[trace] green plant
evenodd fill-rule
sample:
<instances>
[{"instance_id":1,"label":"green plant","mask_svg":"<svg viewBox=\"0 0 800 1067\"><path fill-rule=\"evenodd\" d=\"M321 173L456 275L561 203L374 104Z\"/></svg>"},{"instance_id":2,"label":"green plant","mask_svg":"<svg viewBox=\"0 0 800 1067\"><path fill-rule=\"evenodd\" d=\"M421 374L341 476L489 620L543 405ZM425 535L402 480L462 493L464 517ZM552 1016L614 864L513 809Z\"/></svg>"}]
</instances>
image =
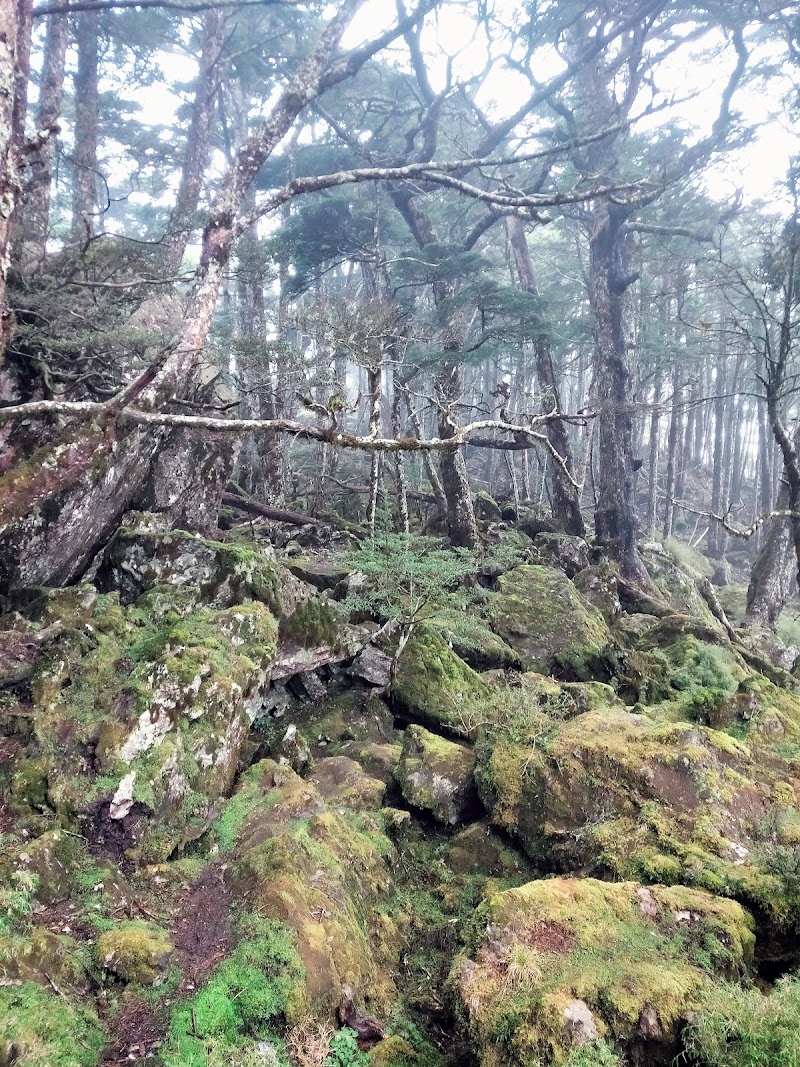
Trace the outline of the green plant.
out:
<instances>
[{"instance_id":1,"label":"green plant","mask_svg":"<svg viewBox=\"0 0 800 1067\"><path fill-rule=\"evenodd\" d=\"M564 1063L564 1067L622 1067L622 1060L605 1041L600 1040L586 1044L571 1051Z\"/></svg>"},{"instance_id":2,"label":"green plant","mask_svg":"<svg viewBox=\"0 0 800 1067\"><path fill-rule=\"evenodd\" d=\"M334 1033L330 1039L329 1052L324 1061L326 1067L365 1067L368 1058L360 1052L357 1042L357 1035L352 1029L345 1027Z\"/></svg>"},{"instance_id":3,"label":"green plant","mask_svg":"<svg viewBox=\"0 0 800 1067\"><path fill-rule=\"evenodd\" d=\"M13 872L11 876L12 885L0 889L0 934L11 934L25 927L32 912L32 898L38 885L38 875L23 869L18 869Z\"/></svg>"},{"instance_id":4,"label":"green plant","mask_svg":"<svg viewBox=\"0 0 800 1067\"><path fill-rule=\"evenodd\" d=\"M388 621L393 620L410 625L425 617L431 610L445 602L449 593L455 590L467 575L476 569L476 557L467 550L444 547L442 542L434 537L378 532L375 536L361 543L357 550L347 555L346 564L365 576L364 588L349 595L345 601L345 607L352 611L367 613Z\"/></svg>"},{"instance_id":5,"label":"green plant","mask_svg":"<svg viewBox=\"0 0 800 1067\"><path fill-rule=\"evenodd\" d=\"M777 982L772 993L766 996L754 988L744 988L733 983L723 983L713 986L705 996L700 1010L690 1022L685 1037L687 1054L705 1067L800 1067L800 1043L797 1038L800 1027L800 977L786 977Z\"/></svg>"}]
</instances>

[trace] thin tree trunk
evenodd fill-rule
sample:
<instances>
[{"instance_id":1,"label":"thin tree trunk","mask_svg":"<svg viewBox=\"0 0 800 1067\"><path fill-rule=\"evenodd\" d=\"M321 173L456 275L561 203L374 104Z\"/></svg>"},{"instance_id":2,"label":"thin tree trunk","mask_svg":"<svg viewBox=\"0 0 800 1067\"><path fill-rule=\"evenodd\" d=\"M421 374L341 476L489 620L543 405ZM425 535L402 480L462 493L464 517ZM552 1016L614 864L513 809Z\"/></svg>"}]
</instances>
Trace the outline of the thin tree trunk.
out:
<instances>
[{"instance_id":1,"label":"thin tree trunk","mask_svg":"<svg viewBox=\"0 0 800 1067\"><path fill-rule=\"evenodd\" d=\"M45 258L49 224L51 189L64 84L66 55L69 33L68 17L65 13L48 15L35 124L36 148L28 157L28 177L24 195L22 235L22 265L24 270L34 269Z\"/></svg>"},{"instance_id":2,"label":"thin tree trunk","mask_svg":"<svg viewBox=\"0 0 800 1067\"><path fill-rule=\"evenodd\" d=\"M648 492L646 528L650 534L655 532L657 519L658 479L658 461L662 370L660 364L656 367L653 390L653 404L650 420L648 473Z\"/></svg>"},{"instance_id":3,"label":"thin tree trunk","mask_svg":"<svg viewBox=\"0 0 800 1067\"><path fill-rule=\"evenodd\" d=\"M553 507L554 518L567 533L584 536L585 532L578 491L557 463L552 465ZM543 333L534 338L534 347L542 410L562 411L560 392L554 366L549 338ZM524 226L519 218L510 216L505 222L520 286L524 291L538 296L538 289ZM571 473L575 470L566 427L561 419L553 419L547 425L547 432L550 445L563 460L567 471Z\"/></svg>"},{"instance_id":4,"label":"thin tree trunk","mask_svg":"<svg viewBox=\"0 0 800 1067\"><path fill-rule=\"evenodd\" d=\"M676 362L673 369L673 385L672 406L668 438L668 448L665 489L664 519L662 531L664 538L672 537L675 505L676 474L678 458L678 445L681 435L681 426L683 393L680 382L681 371L680 364Z\"/></svg>"},{"instance_id":5,"label":"thin tree trunk","mask_svg":"<svg viewBox=\"0 0 800 1067\"><path fill-rule=\"evenodd\" d=\"M6 287L11 251L13 217L19 201L21 185L21 153L24 136L24 124L27 105L27 76L30 52L31 0L22 0L18 3L8 0L0 6L0 313L2 320L0 327L0 359L13 328L13 319L6 310L5 301Z\"/></svg>"},{"instance_id":6,"label":"thin tree trunk","mask_svg":"<svg viewBox=\"0 0 800 1067\"><path fill-rule=\"evenodd\" d=\"M211 9L204 14L198 79L185 150L180 183L174 207L171 213L164 245L165 266L169 274L175 274L179 268L192 231L195 226L202 184L209 160L211 136L219 78L219 61L223 40L224 15L220 9Z\"/></svg>"},{"instance_id":7,"label":"thin tree trunk","mask_svg":"<svg viewBox=\"0 0 800 1067\"><path fill-rule=\"evenodd\" d=\"M72 237L75 242L85 244L95 235L98 210L98 117L99 111L98 88L98 12L80 12L75 17L78 63L74 81L75 93L75 143L73 153Z\"/></svg>"}]
</instances>

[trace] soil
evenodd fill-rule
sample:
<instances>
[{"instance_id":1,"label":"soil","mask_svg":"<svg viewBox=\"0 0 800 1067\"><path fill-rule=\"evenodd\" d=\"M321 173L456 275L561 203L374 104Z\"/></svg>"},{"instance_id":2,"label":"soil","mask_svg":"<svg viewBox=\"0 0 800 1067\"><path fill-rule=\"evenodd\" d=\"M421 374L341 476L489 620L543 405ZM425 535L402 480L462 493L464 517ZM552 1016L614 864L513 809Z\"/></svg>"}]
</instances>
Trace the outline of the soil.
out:
<instances>
[{"instance_id":1,"label":"soil","mask_svg":"<svg viewBox=\"0 0 800 1067\"><path fill-rule=\"evenodd\" d=\"M520 938L523 943L539 951L561 955L568 953L573 947L575 940L574 933L557 921L543 919L537 921L525 929Z\"/></svg>"},{"instance_id":2,"label":"soil","mask_svg":"<svg viewBox=\"0 0 800 1067\"><path fill-rule=\"evenodd\" d=\"M183 994L189 993L199 986L210 972L231 950L233 938L229 922L232 902L230 893L224 882L224 871L221 865L213 864L206 869L198 882L188 890L186 897L178 903L178 914L170 933L175 947L175 963L181 968L182 976L179 992Z\"/></svg>"}]
</instances>

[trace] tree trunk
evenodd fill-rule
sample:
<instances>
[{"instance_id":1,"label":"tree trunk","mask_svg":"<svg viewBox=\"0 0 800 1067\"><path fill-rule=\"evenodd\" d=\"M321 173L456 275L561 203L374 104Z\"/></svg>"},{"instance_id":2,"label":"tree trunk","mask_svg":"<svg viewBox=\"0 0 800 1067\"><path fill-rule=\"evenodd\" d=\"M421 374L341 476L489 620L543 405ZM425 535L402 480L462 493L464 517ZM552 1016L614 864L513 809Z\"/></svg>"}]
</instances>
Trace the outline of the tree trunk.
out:
<instances>
[{"instance_id":1,"label":"tree trunk","mask_svg":"<svg viewBox=\"0 0 800 1067\"><path fill-rule=\"evenodd\" d=\"M169 222L164 249L165 265L169 274L174 274L179 270L190 235L195 226L203 179L209 161L211 133L220 74L218 67L223 40L224 17L221 9L211 9L204 16L198 79L186 144L179 188Z\"/></svg>"},{"instance_id":2,"label":"tree trunk","mask_svg":"<svg viewBox=\"0 0 800 1067\"><path fill-rule=\"evenodd\" d=\"M6 0L0 6L0 317L0 359L13 327L13 321L4 304L11 251L12 222L19 200L21 185L21 152L24 136L24 125L27 102L27 78L30 50L31 0Z\"/></svg>"},{"instance_id":3,"label":"tree trunk","mask_svg":"<svg viewBox=\"0 0 800 1067\"><path fill-rule=\"evenodd\" d=\"M723 452L725 428L725 399L726 381L724 353L720 353L720 359L718 363L715 389L716 395L714 402L714 436L712 470L712 485L711 508L712 514L720 514L723 502ZM709 530L706 551L710 559L721 561L724 554L724 544L722 526L712 520Z\"/></svg>"},{"instance_id":4,"label":"tree trunk","mask_svg":"<svg viewBox=\"0 0 800 1067\"><path fill-rule=\"evenodd\" d=\"M633 423L631 377L628 356L629 338L626 290L633 280L625 271L624 237L621 231L627 216L625 207L602 199L595 204L590 242L589 294L594 320L594 390L597 397L599 458L595 528L597 540L619 564L623 578L645 586L651 581L637 548L637 518L635 500L636 465L633 453Z\"/></svg>"},{"instance_id":5,"label":"tree trunk","mask_svg":"<svg viewBox=\"0 0 800 1067\"><path fill-rule=\"evenodd\" d=\"M68 584L83 572L100 544L111 534L124 510L139 496L150 472L152 459L164 440L163 431L136 430L118 439L114 425L67 428L62 435L39 451L22 478L15 469L0 478L0 586ZM320 93L355 73L368 56L360 51L353 61L331 66L342 35L363 0L343 0L338 13L328 25L316 49L300 65L257 132L241 148L216 197L204 232L201 257L177 342L139 401L158 409L189 382L210 328L221 282L232 248L235 218L255 176L306 105ZM204 512L197 520L202 527L217 511L223 479L215 467L209 492L201 491L197 499ZM188 464L180 462L176 474L186 471Z\"/></svg>"},{"instance_id":6,"label":"tree trunk","mask_svg":"<svg viewBox=\"0 0 800 1067\"><path fill-rule=\"evenodd\" d=\"M74 82L75 124L75 143L73 153L72 237L75 242L85 245L95 234L98 209L98 162L97 158L98 138L98 12L81 12L75 16L78 62Z\"/></svg>"},{"instance_id":7,"label":"tree trunk","mask_svg":"<svg viewBox=\"0 0 800 1067\"><path fill-rule=\"evenodd\" d=\"M35 122L36 149L28 157L28 176L24 194L21 261L23 270L35 269L44 260L49 227L51 189L64 82L66 53L69 33L68 19L65 14L53 14L48 17Z\"/></svg>"},{"instance_id":8,"label":"tree trunk","mask_svg":"<svg viewBox=\"0 0 800 1067\"><path fill-rule=\"evenodd\" d=\"M678 447L681 434L681 425L683 393L680 382L681 370L680 364L676 362L673 369L673 385L672 406L668 438L668 446L667 465L665 483L665 494L663 535L666 539L672 536L674 519L674 504L676 484L676 474L678 459Z\"/></svg>"},{"instance_id":9,"label":"tree trunk","mask_svg":"<svg viewBox=\"0 0 800 1067\"><path fill-rule=\"evenodd\" d=\"M553 512L556 522L569 534L584 536L586 531L580 508L579 492L558 464L552 464L553 501ZM539 334L534 341L536 368L542 399L540 405L543 411L561 412L562 407L549 338L543 334ZM521 289L538 296L538 289L529 248L523 224L518 217L508 217L505 221ZM567 471L571 474L574 470L573 459L565 423L560 419L553 419L547 425L547 434L551 447L563 460Z\"/></svg>"},{"instance_id":10,"label":"tree trunk","mask_svg":"<svg viewBox=\"0 0 800 1067\"><path fill-rule=\"evenodd\" d=\"M661 377L662 373L660 364L656 367L653 390L653 404L650 421L648 476L648 493L646 529L651 535L656 531L658 490L658 461L661 393Z\"/></svg>"}]
</instances>

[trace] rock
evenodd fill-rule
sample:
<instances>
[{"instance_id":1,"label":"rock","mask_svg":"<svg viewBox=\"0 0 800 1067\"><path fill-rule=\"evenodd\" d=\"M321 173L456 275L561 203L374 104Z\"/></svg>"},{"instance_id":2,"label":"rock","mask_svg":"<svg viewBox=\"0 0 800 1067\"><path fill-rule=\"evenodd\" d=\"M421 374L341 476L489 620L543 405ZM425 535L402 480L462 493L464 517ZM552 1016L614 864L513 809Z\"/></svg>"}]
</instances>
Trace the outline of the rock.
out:
<instances>
[{"instance_id":1,"label":"rock","mask_svg":"<svg viewBox=\"0 0 800 1067\"><path fill-rule=\"evenodd\" d=\"M452 839L444 857L445 863L457 875L480 874L491 877L512 877L527 869L529 865L525 857L512 847L485 822L478 822L457 833Z\"/></svg>"},{"instance_id":2,"label":"rock","mask_svg":"<svg viewBox=\"0 0 800 1067\"><path fill-rule=\"evenodd\" d=\"M170 530L167 515L129 512L103 553L95 581L101 592L119 591L122 604L132 603L144 592L163 585L185 592L190 602L208 607L226 608L251 599L262 600L276 614L280 613L280 569L275 562L273 550L266 542L254 542L248 545L218 542L179 530Z\"/></svg>"},{"instance_id":3,"label":"rock","mask_svg":"<svg viewBox=\"0 0 800 1067\"><path fill-rule=\"evenodd\" d=\"M397 744L371 742L356 752L356 757L360 764L372 775L388 784L392 781L401 758L402 750L401 745Z\"/></svg>"},{"instance_id":4,"label":"rock","mask_svg":"<svg viewBox=\"0 0 800 1067\"><path fill-rule=\"evenodd\" d=\"M350 674L365 681L369 684L387 690L391 680L392 658L370 643L356 657L349 669Z\"/></svg>"},{"instance_id":5,"label":"rock","mask_svg":"<svg viewBox=\"0 0 800 1067\"><path fill-rule=\"evenodd\" d=\"M526 669L559 676L567 680L582 681L608 674L606 650L611 641L611 635L602 616L582 600L573 583L560 572L543 566L521 566L499 577L498 584L499 595L490 602L489 620L493 630L519 654Z\"/></svg>"},{"instance_id":6,"label":"rock","mask_svg":"<svg viewBox=\"0 0 800 1067\"><path fill-rule=\"evenodd\" d=\"M46 906L57 903L68 898L74 889L73 871L76 861L76 840L59 830L52 830L25 844L17 856L17 867L35 878L34 896L39 903Z\"/></svg>"},{"instance_id":7,"label":"rock","mask_svg":"<svg viewBox=\"0 0 800 1067\"><path fill-rule=\"evenodd\" d=\"M303 782L290 769L265 761L248 771L238 792L230 801L219 822L240 825L227 833L232 843L232 858L225 878L246 908L288 928L305 969L306 1000L294 1009L300 1019L312 1005L333 1011L340 1001L342 984L370 991L373 1010L384 1010L396 995L391 976L402 942L391 920L378 914L393 889L389 866L395 851L384 833L381 814L331 811L314 782ZM363 773L349 759L332 764L320 759L315 770L320 786L329 791L333 801L341 800L348 783L361 782L360 798L364 800Z\"/></svg>"},{"instance_id":8,"label":"rock","mask_svg":"<svg viewBox=\"0 0 800 1067\"><path fill-rule=\"evenodd\" d=\"M157 982L166 972L173 946L166 932L152 923L134 922L116 923L114 928L98 935L94 952L96 963L124 982L150 986Z\"/></svg>"},{"instance_id":9,"label":"rock","mask_svg":"<svg viewBox=\"0 0 800 1067\"><path fill-rule=\"evenodd\" d=\"M346 580L350 572L348 568L338 565L323 557L311 557L303 558L294 556L289 563L289 571L304 582L309 584L319 591L331 592L341 583Z\"/></svg>"},{"instance_id":10,"label":"rock","mask_svg":"<svg viewBox=\"0 0 800 1067\"><path fill-rule=\"evenodd\" d=\"M290 724L287 728L280 743L276 748L274 753L280 763L288 764L295 772L300 773L312 763L312 757L308 744L303 736L299 732L295 724Z\"/></svg>"},{"instance_id":11,"label":"rock","mask_svg":"<svg viewBox=\"0 0 800 1067\"><path fill-rule=\"evenodd\" d=\"M475 670L480 672L495 669L521 668L521 661L519 655L491 629L487 621L476 614L457 610L442 610L427 621L426 625L432 629L437 629L440 635L460 658Z\"/></svg>"},{"instance_id":12,"label":"rock","mask_svg":"<svg viewBox=\"0 0 800 1067\"><path fill-rule=\"evenodd\" d=\"M789 765L765 751L754 752L727 734L690 723L664 723L617 707L594 710L554 724L545 743L535 746L496 732L479 742L476 775L480 795L493 824L515 835L533 860L545 860L560 870L669 883L679 882L730 895L755 908L778 928L786 922L800 923L800 893L794 876L771 860L771 849L761 844L764 825L787 826L779 832L784 843L796 803L796 780Z\"/></svg>"},{"instance_id":13,"label":"rock","mask_svg":"<svg viewBox=\"0 0 800 1067\"><path fill-rule=\"evenodd\" d=\"M574 1047L579 1047L598 1039L599 1033L592 1013L585 1001L573 998L567 1005L562 1013L563 1031L567 1045Z\"/></svg>"},{"instance_id":14,"label":"rock","mask_svg":"<svg viewBox=\"0 0 800 1067\"><path fill-rule=\"evenodd\" d=\"M619 594L617 574L609 565L588 566L574 576L574 581L576 588L586 603L598 610L610 626L619 618L621 611L621 604Z\"/></svg>"},{"instance_id":15,"label":"rock","mask_svg":"<svg viewBox=\"0 0 800 1067\"><path fill-rule=\"evenodd\" d=\"M540 563L546 566L561 569L568 578L573 578L581 571L588 567L589 563L588 545L583 538L562 533L542 532L535 537L533 543Z\"/></svg>"},{"instance_id":16,"label":"rock","mask_svg":"<svg viewBox=\"0 0 800 1067\"><path fill-rule=\"evenodd\" d=\"M57 651L37 665L32 684L33 716L39 759L47 759L47 800L65 813L86 819L102 837L116 840L115 852L134 847L145 861L165 859L180 842L191 819L201 821L233 784L241 752L270 680L277 633L275 621L264 604L255 601L224 610L197 609L167 621L153 620L136 606L123 608L114 594L97 597L90 618L73 629L66 627Z\"/></svg>"},{"instance_id":17,"label":"rock","mask_svg":"<svg viewBox=\"0 0 800 1067\"><path fill-rule=\"evenodd\" d=\"M433 734L419 726L411 725L405 731L401 759L396 775L403 796L410 804L430 812L438 821L453 826L463 819L475 805L477 799L473 777L475 757L471 749Z\"/></svg>"},{"instance_id":18,"label":"rock","mask_svg":"<svg viewBox=\"0 0 800 1067\"><path fill-rule=\"evenodd\" d=\"M404 711L428 724L466 737L469 731L463 720L461 709L465 703L480 701L488 696L489 688L480 676L453 652L438 630L426 624L419 624L412 633L399 658L391 690L392 697Z\"/></svg>"},{"instance_id":19,"label":"rock","mask_svg":"<svg viewBox=\"0 0 800 1067\"><path fill-rule=\"evenodd\" d=\"M330 756L318 760L309 783L316 788L323 799L330 808L337 809L343 808L356 811L367 810L376 810L381 808L386 790L386 784L378 778L368 775L356 761L344 756Z\"/></svg>"},{"instance_id":20,"label":"rock","mask_svg":"<svg viewBox=\"0 0 800 1067\"><path fill-rule=\"evenodd\" d=\"M563 1063L572 1049L605 1038L637 1063L667 1065L680 1050L679 1034L687 1019L717 982L737 976L751 965L754 940L752 919L740 905L705 892L678 887L650 887L659 918L643 914L638 905L640 884L554 878L537 881L492 896L478 908L465 955L455 963L451 976L458 1000L458 1020L481 1067L509 1067L521 1063ZM680 915L687 910L694 916L691 937L685 936ZM495 1040L501 1026L504 1041Z\"/></svg>"}]
</instances>

